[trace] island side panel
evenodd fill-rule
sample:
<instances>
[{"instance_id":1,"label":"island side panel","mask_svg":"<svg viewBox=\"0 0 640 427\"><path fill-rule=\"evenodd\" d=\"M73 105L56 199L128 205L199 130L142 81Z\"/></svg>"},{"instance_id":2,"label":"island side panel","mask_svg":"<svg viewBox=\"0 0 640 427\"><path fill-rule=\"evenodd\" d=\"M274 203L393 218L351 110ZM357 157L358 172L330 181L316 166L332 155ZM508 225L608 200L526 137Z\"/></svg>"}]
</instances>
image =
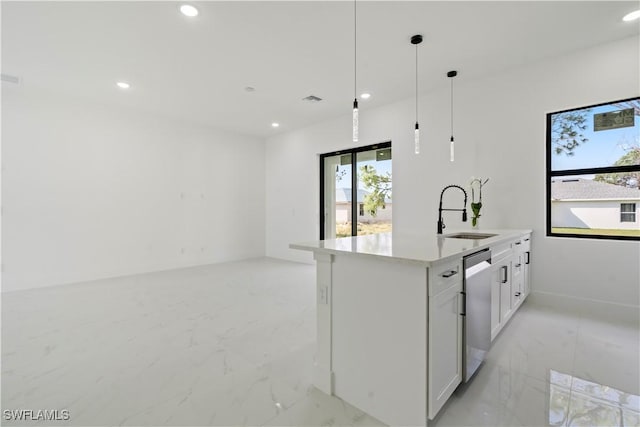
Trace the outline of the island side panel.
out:
<instances>
[{"instance_id":1,"label":"island side panel","mask_svg":"<svg viewBox=\"0 0 640 427\"><path fill-rule=\"evenodd\" d=\"M332 312L331 308L332 294L332 267L333 255L317 252L313 254L317 264L316 275L316 283L317 321L316 328L317 332L316 351L316 356L314 365L313 380L316 387L329 395L333 394L332 349L332 341L331 337L332 325Z\"/></svg>"},{"instance_id":2,"label":"island side panel","mask_svg":"<svg viewBox=\"0 0 640 427\"><path fill-rule=\"evenodd\" d=\"M387 424L420 426L426 424L427 414L426 384L427 338L427 268L419 266L345 255L335 255L332 267L332 368L334 375L334 394Z\"/></svg>"}]
</instances>

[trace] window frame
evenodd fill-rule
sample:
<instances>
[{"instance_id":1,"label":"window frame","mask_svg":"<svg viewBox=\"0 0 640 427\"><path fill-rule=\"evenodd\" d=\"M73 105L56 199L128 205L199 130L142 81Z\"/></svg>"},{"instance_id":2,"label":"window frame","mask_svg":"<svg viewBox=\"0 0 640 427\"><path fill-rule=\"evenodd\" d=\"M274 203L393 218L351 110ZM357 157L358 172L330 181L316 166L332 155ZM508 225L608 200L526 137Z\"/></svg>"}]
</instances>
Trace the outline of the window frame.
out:
<instances>
[{"instance_id":1,"label":"window frame","mask_svg":"<svg viewBox=\"0 0 640 427\"><path fill-rule=\"evenodd\" d=\"M622 202L624 203L620 203L620 222L629 222L633 223L637 222L637 217L636 212L637 206L635 202ZM629 216L634 219L628 220L624 220L623 217L625 215ZM631 208L629 211L623 210L623 207L626 205Z\"/></svg>"},{"instance_id":2,"label":"window frame","mask_svg":"<svg viewBox=\"0 0 640 427\"><path fill-rule=\"evenodd\" d=\"M546 113L546 199L545 203L546 207L546 236L551 237L561 237L587 239L622 240L640 241L640 236L620 236L610 235L588 234L556 233L552 232L552 225L551 216L552 212L551 187L552 178L559 177L594 174L622 173L629 172L640 172L640 165L612 166L574 169L552 170L552 155L551 116L563 113L630 101L638 100L640 97L636 96L628 98L557 111Z\"/></svg>"},{"instance_id":3,"label":"window frame","mask_svg":"<svg viewBox=\"0 0 640 427\"><path fill-rule=\"evenodd\" d=\"M351 237L357 236L357 225L358 211L354 208L357 204L357 187L358 181L357 172L357 153L388 148L392 148L392 141L390 140L385 142L358 147L345 149L327 153L323 153L319 155L320 186L319 205L319 227L320 241L325 240L324 207L325 186L324 181L324 175L325 171L324 164L324 158L339 155L351 154L352 177L352 203L351 214L352 230Z\"/></svg>"}]
</instances>

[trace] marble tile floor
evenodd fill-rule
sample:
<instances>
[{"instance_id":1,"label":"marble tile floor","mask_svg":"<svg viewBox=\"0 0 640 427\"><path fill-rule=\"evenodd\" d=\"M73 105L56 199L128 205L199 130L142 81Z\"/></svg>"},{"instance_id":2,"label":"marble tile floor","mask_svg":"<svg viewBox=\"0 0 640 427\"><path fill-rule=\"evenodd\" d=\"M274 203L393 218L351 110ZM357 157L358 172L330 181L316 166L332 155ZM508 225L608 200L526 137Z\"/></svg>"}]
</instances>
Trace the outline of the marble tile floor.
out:
<instances>
[{"instance_id":1,"label":"marble tile floor","mask_svg":"<svg viewBox=\"0 0 640 427\"><path fill-rule=\"evenodd\" d=\"M315 267L265 258L2 294L2 425L100 426L104 425L149 426L259 425L280 426L383 425L339 398L324 395L310 384L315 335ZM475 426L480 425L531 426L558 425L640 426L640 342L638 326L614 323L609 319L594 319L591 314L544 307L527 301L495 341L486 363L472 381L457 391L430 426ZM5 410L69 410L69 420L7 421Z\"/></svg>"}]
</instances>

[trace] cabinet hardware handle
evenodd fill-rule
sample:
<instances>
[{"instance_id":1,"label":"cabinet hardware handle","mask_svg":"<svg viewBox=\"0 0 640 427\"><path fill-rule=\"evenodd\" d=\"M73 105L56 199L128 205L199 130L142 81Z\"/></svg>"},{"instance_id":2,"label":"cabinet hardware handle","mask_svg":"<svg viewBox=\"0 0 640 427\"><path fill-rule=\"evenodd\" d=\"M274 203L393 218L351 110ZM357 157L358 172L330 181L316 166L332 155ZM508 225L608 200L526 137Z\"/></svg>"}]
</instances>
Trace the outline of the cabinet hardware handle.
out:
<instances>
[{"instance_id":1,"label":"cabinet hardware handle","mask_svg":"<svg viewBox=\"0 0 640 427\"><path fill-rule=\"evenodd\" d=\"M530 264L530 253L528 250L525 254L526 255L526 259L525 262L527 265Z\"/></svg>"},{"instance_id":2,"label":"cabinet hardware handle","mask_svg":"<svg viewBox=\"0 0 640 427\"><path fill-rule=\"evenodd\" d=\"M519 297L521 294L521 292L516 292L515 295L517 297Z\"/></svg>"},{"instance_id":3,"label":"cabinet hardware handle","mask_svg":"<svg viewBox=\"0 0 640 427\"><path fill-rule=\"evenodd\" d=\"M519 263L515 265L516 268L520 268L521 267L521 263Z\"/></svg>"},{"instance_id":4,"label":"cabinet hardware handle","mask_svg":"<svg viewBox=\"0 0 640 427\"><path fill-rule=\"evenodd\" d=\"M515 245L520 245L521 243L522 242L519 241L515 242Z\"/></svg>"},{"instance_id":5,"label":"cabinet hardware handle","mask_svg":"<svg viewBox=\"0 0 640 427\"><path fill-rule=\"evenodd\" d=\"M459 273L455 270L451 270L447 272L442 274L442 277L447 278L451 277Z\"/></svg>"},{"instance_id":6,"label":"cabinet hardware handle","mask_svg":"<svg viewBox=\"0 0 640 427\"><path fill-rule=\"evenodd\" d=\"M531 239L528 238L524 239L524 241L531 241L529 240Z\"/></svg>"},{"instance_id":7,"label":"cabinet hardware handle","mask_svg":"<svg viewBox=\"0 0 640 427\"><path fill-rule=\"evenodd\" d=\"M465 310L461 313L459 314L462 316L466 316L466 293L464 292L460 292L463 298L463 310Z\"/></svg>"},{"instance_id":8,"label":"cabinet hardware handle","mask_svg":"<svg viewBox=\"0 0 640 427\"><path fill-rule=\"evenodd\" d=\"M505 273L504 274L503 279L502 277L501 282L502 284L507 283L508 279L508 265L507 267L506 265L501 267L501 272Z\"/></svg>"}]
</instances>

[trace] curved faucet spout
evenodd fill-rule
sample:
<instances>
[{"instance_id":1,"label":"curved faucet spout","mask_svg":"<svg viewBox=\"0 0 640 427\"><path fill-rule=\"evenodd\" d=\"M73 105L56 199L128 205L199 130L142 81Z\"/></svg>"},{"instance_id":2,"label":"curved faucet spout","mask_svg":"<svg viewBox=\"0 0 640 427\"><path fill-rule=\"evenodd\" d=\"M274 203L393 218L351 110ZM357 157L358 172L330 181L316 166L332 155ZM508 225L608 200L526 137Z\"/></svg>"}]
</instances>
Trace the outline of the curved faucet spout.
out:
<instances>
[{"instance_id":1,"label":"curved faucet spout","mask_svg":"<svg viewBox=\"0 0 640 427\"><path fill-rule=\"evenodd\" d=\"M467 200L467 192L461 186L455 185L447 185L442 191L440 196L439 207L439 215L437 227L437 234L442 234L444 228L446 228L442 218L442 211L462 211L462 221L465 222L467 221L467 214L466 210ZM464 205L463 209L446 209L442 207L444 193L450 188L457 188L463 192L464 196Z\"/></svg>"}]
</instances>

